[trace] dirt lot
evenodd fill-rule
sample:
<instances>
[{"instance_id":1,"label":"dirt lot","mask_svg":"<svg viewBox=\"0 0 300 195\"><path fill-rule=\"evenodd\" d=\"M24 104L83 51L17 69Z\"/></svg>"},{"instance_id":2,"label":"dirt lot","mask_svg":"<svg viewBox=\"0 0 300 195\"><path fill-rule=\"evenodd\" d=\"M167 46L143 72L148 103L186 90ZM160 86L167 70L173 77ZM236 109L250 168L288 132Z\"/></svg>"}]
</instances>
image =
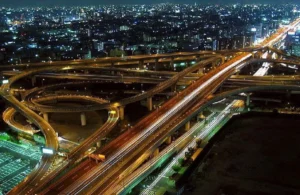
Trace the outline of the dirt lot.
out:
<instances>
[{"instance_id":1,"label":"dirt lot","mask_svg":"<svg viewBox=\"0 0 300 195\"><path fill-rule=\"evenodd\" d=\"M238 117L231 121L218 133L210 150L207 154L202 162L194 172L190 184L196 187L191 191L187 191L183 194L194 195L206 195L221 194L238 195L243 194L250 195L274 195L285 194L287 195L300 194L300 116L271 114L250 113Z\"/></svg>"}]
</instances>

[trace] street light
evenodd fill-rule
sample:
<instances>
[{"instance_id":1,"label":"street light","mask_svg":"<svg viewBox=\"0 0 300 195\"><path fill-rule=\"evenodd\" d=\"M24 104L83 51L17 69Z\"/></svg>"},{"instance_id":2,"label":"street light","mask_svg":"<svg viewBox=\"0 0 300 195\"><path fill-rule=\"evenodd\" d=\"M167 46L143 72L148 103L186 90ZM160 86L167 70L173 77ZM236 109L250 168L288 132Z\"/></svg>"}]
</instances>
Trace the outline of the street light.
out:
<instances>
[{"instance_id":1,"label":"street light","mask_svg":"<svg viewBox=\"0 0 300 195\"><path fill-rule=\"evenodd\" d=\"M107 58L108 56L108 52L104 51L103 51L106 55Z\"/></svg>"}]
</instances>

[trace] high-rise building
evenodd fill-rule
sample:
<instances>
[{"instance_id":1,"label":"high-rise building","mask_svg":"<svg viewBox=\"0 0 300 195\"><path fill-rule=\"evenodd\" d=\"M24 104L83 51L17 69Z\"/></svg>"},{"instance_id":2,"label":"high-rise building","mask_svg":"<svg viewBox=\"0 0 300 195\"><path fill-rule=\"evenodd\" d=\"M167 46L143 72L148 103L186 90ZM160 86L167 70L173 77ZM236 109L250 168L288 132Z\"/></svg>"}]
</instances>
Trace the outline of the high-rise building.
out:
<instances>
[{"instance_id":1,"label":"high-rise building","mask_svg":"<svg viewBox=\"0 0 300 195\"><path fill-rule=\"evenodd\" d=\"M290 51L292 55L300 56L300 44L294 44L291 46L291 50Z\"/></svg>"},{"instance_id":2,"label":"high-rise building","mask_svg":"<svg viewBox=\"0 0 300 195\"><path fill-rule=\"evenodd\" d=\"M290 54L300 56L300 30L290 30L287 35L286 40L286 46L287 50Z\"/></svg>"},{"instance_id":3,"label":"high-rise building","mask_svg":"<svg viewBox=\"0 0 300 195\"><path fill-rule=\"evenodd\" d=\"M218 50L227 50L232 48L230 48L231 44L231 40L228 38L220 38L218 42Z\"/></svg>"},{"instance_id":4,"label":"high-rise building","mask_svg":"<svg viewBox=\"0 0 300 195\"><path fill-rule=\"evenodd\" d=\"M245 46L246 41L245 36L241 35L236 35L235 37L234 35L233 42L233 48L235 49L244 48Z\"/></svg>"}]
</instances>

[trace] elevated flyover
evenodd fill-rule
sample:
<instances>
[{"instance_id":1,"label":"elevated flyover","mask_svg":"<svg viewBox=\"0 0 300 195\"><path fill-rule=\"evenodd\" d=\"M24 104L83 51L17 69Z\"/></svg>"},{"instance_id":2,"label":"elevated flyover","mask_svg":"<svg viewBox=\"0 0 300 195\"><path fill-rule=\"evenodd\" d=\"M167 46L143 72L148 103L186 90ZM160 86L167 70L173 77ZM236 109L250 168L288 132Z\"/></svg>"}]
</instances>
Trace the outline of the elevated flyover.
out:
<instances>
[{"instance_id":1,"label":"elevated flyover","mask_svg":"<svg viewBox=\"0 0 300 195\"><path fill-rule=\"evenodd\" d=\"M160 158L164 158L164 159L172 157L172 155L179 152L184 144L188 143L191 138L195 136L195 132L191 132L191 129L178 139L174 141L164 150L156 156L150 161L148 161L136 170L131 172L128 177L120 177L119 182L115 182L115 184L109 188L106 188L106 192L102 194L127 194L124 192L129 192L132 187L136 185L139 181L143 180L148 174L150 168L150 172L152 171L162 163ZM274 86L270 86L266 89L265 86L254 86L232 90L210 96L198 102L198 105L195 105L193 110L188 114L186 118L182 119L183 122L176 124L182 126L188 121L198 116L202 111L216 102L223 100L227 98L230 98L241 93L241 91L246 92L254 92L262 90L282 90L286 90L286 86L290 90L300 90L300 87L296 85L278 85ZM192 128L199 128L198 124L195 125L197 126ZM223 110L220 115L223 113L225 114ZM152 151L150 150L149 152L153 152L153 148ZM161 144L161 142L158 143ZM154 169L151 168L154 167Z\"/></svg>"},{"instance_id":2,"label":"elevated flyover","mask_svg":"<svg viewBox=\"0 0 300 195\"><path fill-rule=\"evenodd\" d=\"M145 130L136 138L145 138L152 134L153 132L167 120L169 120L171 116L173 116L183 107L190 103L193 98L201 91L214 81L218 82L216 77L226 76L224 74L231 70L232 72L243 61L251 57L252 55L243 54L233 59L236 61L230 64L232 65L222 66L222 69L218 69L218 73L210 78L204 81L202 79L202 83L198 83L200 87L191 87L189 92L183 96L183 99L177 102L173 102L172 109L168 108L161 109L162 113L156 117L159 117L153 120L153 118L149 120L150 121L143 125L147 128L141 128ZM136 144L141 144L135 137L127 144L115 154L110 157L111 158L101 165L102 168L98 168L95 174L90 174L87 179L81 180L83 185L76 186L72 185L71 189L69 190L74 192L75 189L80 190L75 193L80 193L83 189L85 184L85 186L91 184L91 182L95 181L99 176L99 169L103 169L100 172L102 173L107 172L108 169L112 168L112 166L119 162L122 157L121 153L126 151L126 153L131 151L136 148ZM268 41L264 42L259 46L263 48L267 46L270 46L280 39L283 35L285 33L289 30L290 26L289 28L285 28L280 30L272 37ZM9 102L18 105L18 101L13 103L13 100L6 96L6 98ZM299 19L296 22L291 24L291 27L299 23ZM147 126L149 123L153 125ZM22 110L24 111L25 108L22 108ZM26 116L27 112L24 112ZM31 187L29 190L31 193ZM26 193L28 193L27 188ZM136 143L133 145L131 144ZM90 176L93 175L94 177ZM4 94L1 95L4 96Z\"/></svg>"},{"instance_id":3,"label":"elevated flyover","mask_svg":"<svg viewBox=\"0 0 300 195\"><path fill-rule=\"evenodd\" d=\"M121 149L119 149L117 153L110 158L113 160L108 160L101 165L104 169L105 173L98 167L95 172L87 175L71 186L67 188L64 192L71 193L76 191L78 193L84 193L88 191L87 186L91 186L89 188L92 192L96 192L100 184L96 182L97 177L105 175L104 179L108 178L108 173L113 179L113 173L117 168L113 169L113 165L111 164L116 164L118 162L122 159L122 163L126 164L125 159L124 161L124 156L118 156L122 153L123 155L126 150L130 151L130 148L138 149L137 144L141 143L139 141L143 137L152 134L155 130L160 124L161 120L169 119L171 113L178 111L182 102L180 100L176 107L172 109L160 118L159 118L148 128L143 132L142 137L138 136L138 140L134 139ZM251 57L251 55L243 55L244 59L235 59L237 63L232 63L231 66L225 67L224 69L214 76L210 77L212 79L219 76L226 73L224 72L228 70L238 69L238 66L243 66L239 63L244 60ZM193 92L185 97L183 102L190 101L198 90L194 90ZM276 34L276 36L271 38L269 42L263 43L264 44L269 45L275 41L273 40L278 40L278 37L281 37L282 34ZM129 162L129 155L130 154L126 153L127 162ZM107 171L110 167L114 170ZM103 184L104 180L101 180L102 185ZM203 86L203 83L201 89L197 88L197 89L201 90ZM283 31L284 33L287 31Z\"/></svg>"},{"instance_id":4,"label":"elevated flyover","mask_svg":"<svg viewBox=\"0 0 300 195\"><path fill-rule=\"evenodd\" d=\"M215 56L217 57L210 58L202 61L198 63L193 66L187 68L165 81L160 83L155 87L145 92L132 97L126 98L117 102L111 103L106 103L98 105L92 106L86 105L88 106L83 106L79 108L64 107L62 106L57 108L57 107L38 106L34 106L28 105L30 109L37 110L43 112L82 112L99 110L104 109L108 109L111 107L121 107L131 103L146 99L170 87L175 84L178 80L182 78L189 73L193 72L205 66L223 58L222 56ZM14 81L9 81L12 83L22 78L42 72L53 70L87 69L89 67L80 67L76 66L74 67L64 66L66 67L55 68L57 67L44 68L35 70L25 71L13 77ZM94 66L90 68L95 68Z\"/></svg>"}]
</instances>

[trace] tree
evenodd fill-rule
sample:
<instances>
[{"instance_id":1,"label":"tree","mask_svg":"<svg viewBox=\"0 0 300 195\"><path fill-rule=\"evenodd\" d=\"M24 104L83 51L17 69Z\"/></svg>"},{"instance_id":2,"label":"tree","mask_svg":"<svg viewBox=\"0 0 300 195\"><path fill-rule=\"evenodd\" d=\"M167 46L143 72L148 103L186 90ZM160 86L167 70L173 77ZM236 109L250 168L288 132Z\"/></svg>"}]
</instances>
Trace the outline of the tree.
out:
<instances>
[{"instance_id":1,"label":"tree","mask_svg":"<svg viewBox=\"0 0 300 195\"><path fill-rule=\"evenodd\" d=\"M178 173L181 168L179 165L175 165L171 167L173 168L172 169L177 173Z\"/></svg>"},{"instance_id":2,"label":"tree","mask_svg":"<svg viewBox=\"0 0 300 195\"><path fill-rule=\"evenodd\" d=\"M124 51L117 48L110 50L109 56L112 57L121 57L126 55L126 53Z\"/></svg>"},{"instance_id":3,"label":"tree","mask_svg":"<svg viewBox=\"0 0 300 195\"><path fill-rule=\"evenodd\" d=\"M190 152L188 150L186 153L185 151L185 156L187 160L190 159L191 155L192 156Z\"/></svg>"},{"instance_id":4,"label":"tree","mask_svg":"<svg viewBox=\"0 0 300 195\"><path fill-rule=\"evenodd\" d=\"M196 143L197 148L200 148L201 147L202 139L198 139L197 138Z\"/></svg>"},{"instance_id":5,"label":"tree","mask_svg":"<svg viewBox=\"0 0 300 195\"><path fill-rule=\"evenodd\" d=\"M111 57L115 57L116 55L116 54L115 50L111 49L113 50L110 50L109 56Z\"/></svg>"},{"instance_id":6,"label":"tree","mask_svg":"<svg viewBox=\"0 0 300 195\"><path fill-rule=\"evenodd\" d=\"M179 165L181 165L182 166L184 162L184 159L183 158L179 158L178 161Z\"/></svg>"},{"instance_id":7,"label":"tree","mask_svg":"<svg viewBox=\"0 0 300 195\"><path fill-rule=\"evenodd\" d=\"M194 148L192 147L188 147L188 151L191 153L195 152L194 151Z\"/></svg>"}]
</instances>

